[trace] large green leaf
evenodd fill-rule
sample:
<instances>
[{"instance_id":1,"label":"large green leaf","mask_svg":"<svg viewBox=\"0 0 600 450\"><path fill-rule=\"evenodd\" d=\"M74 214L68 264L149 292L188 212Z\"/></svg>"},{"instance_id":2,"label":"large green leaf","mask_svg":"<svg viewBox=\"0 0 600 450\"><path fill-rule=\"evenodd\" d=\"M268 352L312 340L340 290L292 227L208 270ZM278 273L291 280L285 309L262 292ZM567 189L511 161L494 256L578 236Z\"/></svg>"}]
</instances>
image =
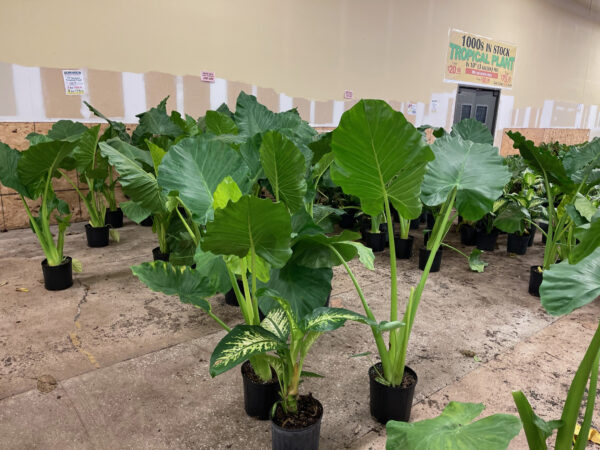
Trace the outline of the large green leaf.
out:
<instances>
[{"instance_id":1,"label":"large green leaf","mask_svg":"<svg viewBox=\"0 0 600 450\"><path fill-rule=\"evenodd\" d=\"M210 252L206 252L202 250L201 246L197 246L194 257L194 261L196 265L196 271L200 274L209 279L211 283L215 288L217 292L224 293L228 292L231 288L231 283L225 262L222 256L214 254Z\"/></svg>"},{"instance_id":2,"label":"large green leaf","mask_svg":"<svg viewBox=\"0 0 600 450\"><path fill-rule=\"evenodd\" d=\"M529 402L522 391L514 391L512 394L520 416L528 443L530 450L547 450L546 439L551 436L554 430L562 426L562 422L558 420L546 422L535 414Z\"/></svg>"},{"instance_id":3,"label":"large green leaf","mask_svg":"<svg viewBox=\"0 0 600 450\"><path fill-rule=\"evenodd\" d=\"M19 161L22 156L22 152L11 148L7 145L0 142L0 183L5 186L10 188L22 195L31 198L28 189L21 181L18 175L18 171L17 170Z\"/></svg>"},{"instance_id":4,"label":"large green leaf","mask_svg":"<svg viewBox=\"0 0 600 450\"><path fill-rule=\"evenodd\" d=\"M73 143L65 141L53 141L49 142L43 142L33 146L23 152L21 157L18 162L18 176L22 184L27 186L28 191L32 198L36 198L42 194L48 176L54 176L56 172L61 166L62 161L67 157L74 147Z\"/></svg>"},{"instance_id":5,"label":"large green leaf","mask_svg":"<svg viewBox=\"0 0 600 450\"><path fill-rule=\"evenodd\" d=\"M306 170L304 157L294 143L276 131L269 131L263 135L262 142L260 149L260 159L264 172L270 183L276 198L284 202L292 212L302 208L304 203L303 200L307 189L306 182L304 175Z\"/></svg>"},{"instance_id":6,"label":"large green leaf","mask_svg":"<svg viewBox=\"0 0 600 450\"><path fill-rule=\"evenodd\" d=\"M146 262L136 266L131 267L133 274L137 277L149 288L154 291L161 292L168 295L178 295L182 302L192 304L208 312L211 310L210 303L205 299L217 293L210 279L205 277L200 273L193 269L187 266L175 266L170 263L162 261L155 261L153 262Z\"/></svg>"},{"instance_id":7,"label":"large green leaf","mask_svg":"<svg viewBox=\"0 0 600 450\"><path fill-rule=\"evenodd\" d=\"M124 202L120 202L120 206L125 216L134 222L139 224L151 214L151 211L147 209L142 207L138 204L132 201L128 201Z\"/></svg>"},{"instance_id":8,"label":"large green leaf","mask_svg":"<svg viewBox=\"0 0 600 450\"><path fill-rule=\"evenodd\" d=\"M77 141L77 145L73 151L73 157L75 160L75 167L79 172L83 172L87 169L93 169L92 165L97 155L97 148L99 137L100 125L98 125L85 130L80 136L79 140Z\"/></svg>"},{"instance_id":9,"label":"large green leaf","mask_svg":"<svg viewBox=\"0 0 600 450\"><path fill-rule=\"evenodd\" d=\"M331 267L343 264L333 250L334 249L340 254L345 261L349 261L353 259L361 252L361 262L366 263L367 267L371 269L374 258L372 250L368 249L360 244L352 242L360 238L360 234L345 229L341 234L333 236L327 236L323 234L317 234L301 236L293 246L293 253L292 260L295 264L306 267L313 268Z\"/></svg>"},{"instance_id":10,"label":"large green leaf","mask_svg":"<svg viewBox=\"0 0 600 450\"><path fill-rule=\"evenodd\" d=\"M432 146L435 156L435 160L429 164L422 186L422 197L423 203L429 206L436 206L444 203L453 190L457 190L455 206L459 214L469 221L479 220L484 214L492 210L495 200L501 196L504 187L510 179L510 174L496 148L488 144L481 144L463 140L460 136L450 136L446 135L436 140Z\"/></svg>"},{"instance_id":11,"label":"large green leaf","mask_svg":"<svg viewBox=\"0 0 600 450\"><path fill-rule=\"evenodd\" d=\"M568 151L564 157L563 162L566 173L570 177L572 181L578 184L582 182L584 179L588 179L590 174L594 170L600 169L600 138L595 138L595 139L583 145L573 147Z\"/></svg>"},{"instance_id":12,"label":"large green leaf","mask_svg":"<svg viewBox=\"0 0 600 450\"><path fill-rule=\"evenodd\" d=\"M277 336L261 326L255 325L238 325L229 332L216 346L211 356L210 365L210 375L214 377L226 371L247 360L252 356L265 353L276 350L285 346L285 343L280 340Z\"/></svg>"},{"instance_id":13,"label":"large green leaf","mask_svg":"<svg viewBox=\"0 0 600 450\"><path fill-rule=\"evenodd\" d=\"M145 171L140 163L104 142L100 142L99 145L103 156L107 158L112 166L116 169L119 174L119 180L124 193L130 197L137 205L154 213L164 212L166 199L162 193L155 177L151 174Z\"/></svg>"},{"instance_id":14,"label":"large green leaf","mask_svg":"<svg viewBox=\"0 0 600 450\"><path fill-rule=\"evenodd\" d=\"M575 189L575 185L568 175L559 157L554 155L546 148L540 147L536 147L532 141L528 140L518 132L509 131L507 134L513 141L513 147L518 149L528 166L535 172L540 175L546 174L550 182L559 186L566 193L570 192Z\"/></svg>"},{"instance_id":15,"label":"large green leaf","mask_svg":"<svg viewBox=\"0 0 600 450\"><path fill-rule=\"evenodd\" d=\"M332 331L339 328L344 325L347 320L350 320L363 323L367 323L368 319L364 316L353 311L342 308L337 308L321 307L315 309L299 323L299 327L305 332L321 332Z\"/></svg>"},{"instance_id":16,"label":"large green leaf","mask_svg":"<svg viewBox=\"0 0 600 450\"><path fill-rule=\"evenodd\" d=\"M139 123L133 134L134 142L136 144L140 144L146 136L161 135L166 136L171 138L175 138L183 134L183 129L174 123L166 112L166 104L168 97L163 99L158 106L138 115L139 119Z\"/></svg>"},{"instance_id":17,"label":"large green leaf","mask_svg":"<svg viewBox=\"0 0 600 450\"><path fill-rule=\"evenodd\" d=\"M292 254L290 246L291 232L291 223L289 213L282 203L274 203L268 199L261 199L250 196L243 196L236 203L230 202L225 208L214 211L214 220L207 224L202 248L215 254L228 255L234 255L242 258L250 254L252 250L275 268L283 266Z\"/></svg>"},{"instance_id":18,"label":"large green leaf","mask_svg":"<svg viewBox=\"0 0 600 450\"><path fill-rule=\"evenodd\" d=\"M518 233L522 234L527 226L526 219L530 219L530 215L527 209L516 203L510 203L507 207L503 209L494 221L494 226L507 233Z\"/></svg>"},{"instance_id":19,"label":"large green leaf","mask_svg":"<svg viewBox=\"0 0 600 450\"><path fill-rule=\"evenodd\" d=\"M266 287L275 292L287 301L296 318L301 318L310 313L316 308L324 306L331 291L331 282L333 274L331 268L323 268L315 269L299 266L289 262L286 266L281 269L271 269L270 278L267 283L259 283L259 287ZM263 312L268 311L277 306L276 300L266 296L261 299L260 306Z\"/></svg>"},{"instance_id":20,"label":"large green leaf","mask_svg":"<svg viewBox=\"0 0 600 450\"><path fill-rule=\"evenodd\" d=\"M386 426L387 434L386 449L391 450L401 449L412 450L484 450L505 450L513 438L520 432L521 424L517 417L505 414L495 414L473 422L473 421L485 408L483 404L450 402L439 417L412 423L389 421Z\"/></svg>"},{"instance_id":21,"label":"large green leaf","mask_svg":"<svg viewBox=\"0 0 600 450\"><path fill-rule=\"evenodd\" d=\"M588 229L577 236L579 238L580 242L573 251L570 257L570 263L574 264L579 262L593 252L595 249L600 247L600 211L593 216L593 220Z\"/></svg>"},{"instance_id":22,"label":"large green leaf","mask_svg":"<svg viewBox=\"0 0 600 450\"><path fill-rule=\"evenodd\" d=\"M144 170L154 173L154 163L150 152L146 150L143 150L117 138L114 138L107 141L107 145L108 144L119 151L119 152L130 159L139 163Z\"/></svg>"},{"instance_id":23,"label":"large green leaf","mask_svg":"<svg viewBox=\"0 0 600 450\"><path fill-rule=\"evenodd\" d=\"M229 115L221 113L217 111L210 110L206 112L205 120L207 129L216 135L229 134L238 134L238 129L235 123Z\"/></svg>"},{"instance_id":24,"label":"large green leaf","mask_svg":"<svg viewBox=\"0 0 600 450\"><path fill-rule=\"evenodd\" d=\"M543 274L543 279L540 289L540 296L542 305L551 315L561 315L566 314L595 300L600 294L600 247L576 264L570 264L566 260L550 266Z\"/></svg>"},{"instance_id":25,"label":"large green leaf","mask_svg":"<svg viewBox=\"0 0 600 450\"><path fill-rule=\"evenodd\" d=\"M460 122L453 125L451 133L452 137L458 135L464 140L468 140L477 143L493 145L493 136L487 127L482 123L475 119L465 119Z\"/></svg>"},{"instance_id":26,"label":"large green leaf","mask_svg":"<svg viewBox=\"0 0 600 450\"><path fill-rule=\"evenodd\" d=\"M81 135L89 129L83 124L78 122L74 122L70 120L61 120L56 122L48 132L47 137L53 140L60 140L74 142L80 139Z\"/></svg>"},{"instance_id":27,"label":"large green leaf","mask_svg":"<svg viewBox=\"0 0 600 450\"><path fill-rule=\"evenodd\" d=\"M427 162L433 160L433 154L418 131L405 118L402 113L396 112L386 103L380 100L361 100L352 108L344 113L338 127L333 131L332 146L335 157L335 163L331 168L331 177L336 184L340 185L346 194L355 195L360 198L363 211L374 217L383 211L385 196L389 199L398 212L405 218L417 218L421 212L420 191Z\"/></svg>"},{"instance_id":28,"label":"large green leaf","mask_svg":"<svg viewBox=\"0 0 600 450\"><path fill-rule=\"evenodd\" d=\"M204 224L213 218L213 194L219 184L225 177L230 176L238 185L243 186L247 181L247 169L242 159L237 152L225 144L215 141L208 140L201 136L185 138L169 149L160 166L158 178L159 184L166 192L177 191L182 201L191 212L194 221Z\"/></svg>"},{"instance_id":29,"label":"large green leaf","mask_svg":"<svg viewBox=\"0 0 600 450\"><path fill-rule=\"evenodd\" d=\"M247 137L251 137L258 133L276 128L276 114L263 105L259 103L254 96L249 95L242 91L237 98L236 109L234 116L235 124L236 122L240 134Z\"/></svg>"}]
</instances>

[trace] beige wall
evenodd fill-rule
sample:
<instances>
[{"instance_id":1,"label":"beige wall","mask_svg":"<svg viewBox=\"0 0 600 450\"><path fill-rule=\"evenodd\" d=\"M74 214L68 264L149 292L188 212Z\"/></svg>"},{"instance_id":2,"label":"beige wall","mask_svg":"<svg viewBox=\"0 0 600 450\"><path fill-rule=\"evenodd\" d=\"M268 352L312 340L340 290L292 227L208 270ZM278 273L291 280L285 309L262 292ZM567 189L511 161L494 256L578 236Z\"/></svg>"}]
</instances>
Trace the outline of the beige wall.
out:
<instances>
[{"instance_id":1,"label":"beige wall","mask_svg":"<svg viewBox=\"0 0 600 450\"><path fill-rule=\"evenodd\" d=\"M219 77L274 89L290 96L321 100L342 99L343 89L352 89L358 97L372 97L427 102L432 92L451 92L455 86L442 83L448 29L452 27L515 43L518 47L514 89L515 107L537 105L547 99L594 104L600 103L600 55L599 0L506 0L493 2L480 0L326 0L230 0L226 1L190 0L104 0L100 2L83 2L75 0L33 1L5 0L0 3L0 42L11 43L0 47L0 61L43 67L76 67L141 73L155 71L180 75L197 75L203 70L215 71Z\"/></svg>"}]
</instances>

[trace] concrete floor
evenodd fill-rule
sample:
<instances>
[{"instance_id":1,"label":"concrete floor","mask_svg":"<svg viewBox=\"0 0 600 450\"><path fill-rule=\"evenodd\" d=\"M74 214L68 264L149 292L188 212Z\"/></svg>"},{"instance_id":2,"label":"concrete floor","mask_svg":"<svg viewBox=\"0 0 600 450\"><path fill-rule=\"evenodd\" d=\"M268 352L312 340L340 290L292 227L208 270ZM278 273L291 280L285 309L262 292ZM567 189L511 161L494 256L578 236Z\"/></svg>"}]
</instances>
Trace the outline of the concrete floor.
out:
<instances>
[{"instance_id":1,"label":"concrete floor","mask_svg":"<svg viewBox=\"0 0 600 450\"><path fill-rule=\"evenodd\" d=\"M74 224L66 240L65 253L83 261L84 273L75 275L75 285L65 292L44 291L40 265L42 252L29 229L0 233L0 448L17 449L216 448L270 449L270 423L250 419L243 413L241 377L237 369L211 380L207 370L211 351L224 334L203 312L180 303L178 299L151 292L130 274L129 266L148 260L157 242L149 229L128 223L121 231L121 242L102 249L86 248L83 224ZM471 273L464 258L446 248L441 272L430 275L409 347L408 363L419 375L412 420L436 416L450 400L485 402L487 414L498 412L516 413L510 391L522 389L543 419L558 419L570 381L598 323L600 306L597 302L559 320L544 313L538 299L527 294L528 268L542 259L542 248L539 242L524 256L508 256L504 250L506 237L500 237L498 250L483 257L490 264L484 274ZM325 375L326 379L308 379L300 387L320 399L325 408L321 434L321 449L384 449L385 430L369 417L367 369L373 361L368 358L348 358L353 354L376 350L368 327L351 324L321 338L307 359L307 369ZM352 264L376 315L383 320L389 312L388 253L378 254L375 271L368 271L357 263ZM336 267L331 304L361 311L360 302L347 275ZM402 298L420 277L415 256L410 261L399 261L399 287ZM213 301L215 313L231 325L242 321L240 313L218 296ZM38 379L47 374L57 380L56 388L47 393ZM523 433L511 443L511 448L527 448ZM461 249L456 234L449 235L449 242ZM596 411L593 424L600 427L600 417ZM479 361L464 354L475 353Z\"/></svg>"}]
</instances>

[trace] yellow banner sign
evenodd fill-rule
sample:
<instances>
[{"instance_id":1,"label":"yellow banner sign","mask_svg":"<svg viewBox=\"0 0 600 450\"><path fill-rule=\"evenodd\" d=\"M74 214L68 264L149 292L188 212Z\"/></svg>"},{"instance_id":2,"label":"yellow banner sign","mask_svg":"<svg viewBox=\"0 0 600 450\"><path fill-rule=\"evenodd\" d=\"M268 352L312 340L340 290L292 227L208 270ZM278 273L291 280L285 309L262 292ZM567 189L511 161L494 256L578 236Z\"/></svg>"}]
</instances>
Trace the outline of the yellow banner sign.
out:
<instances>
[{"instance_id":1,"label":"yellow banner sign","mask_svg":"<svg viewBox=\"0 0 600 450\"><path fill-rule=\"evenodd\" d=\"M449 43L445 72L445 80L497 87L511 88L512 84L516 54L516 46L458 30L450 30Z\"/></svg>"}]
</instances>

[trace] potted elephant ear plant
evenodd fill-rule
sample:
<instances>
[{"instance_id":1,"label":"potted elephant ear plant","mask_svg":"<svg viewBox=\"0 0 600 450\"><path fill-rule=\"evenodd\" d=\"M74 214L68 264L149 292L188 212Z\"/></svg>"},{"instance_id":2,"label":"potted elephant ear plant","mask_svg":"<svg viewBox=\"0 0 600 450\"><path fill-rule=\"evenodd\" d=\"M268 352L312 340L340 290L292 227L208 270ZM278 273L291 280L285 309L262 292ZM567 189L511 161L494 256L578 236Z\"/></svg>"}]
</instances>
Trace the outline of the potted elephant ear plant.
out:
<instances>
[{"instance_id":1,"label":"potted elephant ear plant","mask_svg":"<svg viewBox=\"0 0 600 450\"><path fill-rule=\"evenodd\" d=\"M65 232L70 224L71 215L68 204L55 195L52 185L53 178L59 175L58 170L72 151L75 144L65 141L54 141L42 135L30 136L34 143L22 153L0 142L0 183L16 191L21 199L30 221L30 225L38 239L46 258L42 262L45 289L50 290L61 290L69 288L73 284L72 271L81 271L81 262L63 254ZM37 216L29 206L26 199L41 201ZM50 227L50 221L53 213L58 226L58 232L55 238Z\"/></svg>"},{"instance_id":2,"label":"potted elephant ear plant","mask_svg":"<svg viewBox=\"0 0 600 450\"><path fill-rule=\"evenodd\" d=\"M391 293L388 326L390 331L388 344L379 328L373 326L372 330L381 362L369 368L371 400L371 415L384 424L391 419L408 421L417 380L417 373L406 366L407 347L419 304L432 266L439 248L454 218L453 207L467 220L477 220L492 208L493 203L500 195L509 175L496 148L491 145L464 140L459 135L439 137L433 145L433 151L425 142L421 134L402 115L381 100L362 100L342 116L339 127L333 132L332 146L335 156L332 178L347 194L358 196L362 210L371 215L384 213L390 242L390 277ZM427 206L442 206L431 235L429 255L419 284L408 292L403 318L399 314L397 272L391 204L404 219L418 218L421 212L421 197ZM355 285L366 315L372 322L376 321L359 284L348 265L343 262L344 266Z\"/></svg>"}]
</instances>

